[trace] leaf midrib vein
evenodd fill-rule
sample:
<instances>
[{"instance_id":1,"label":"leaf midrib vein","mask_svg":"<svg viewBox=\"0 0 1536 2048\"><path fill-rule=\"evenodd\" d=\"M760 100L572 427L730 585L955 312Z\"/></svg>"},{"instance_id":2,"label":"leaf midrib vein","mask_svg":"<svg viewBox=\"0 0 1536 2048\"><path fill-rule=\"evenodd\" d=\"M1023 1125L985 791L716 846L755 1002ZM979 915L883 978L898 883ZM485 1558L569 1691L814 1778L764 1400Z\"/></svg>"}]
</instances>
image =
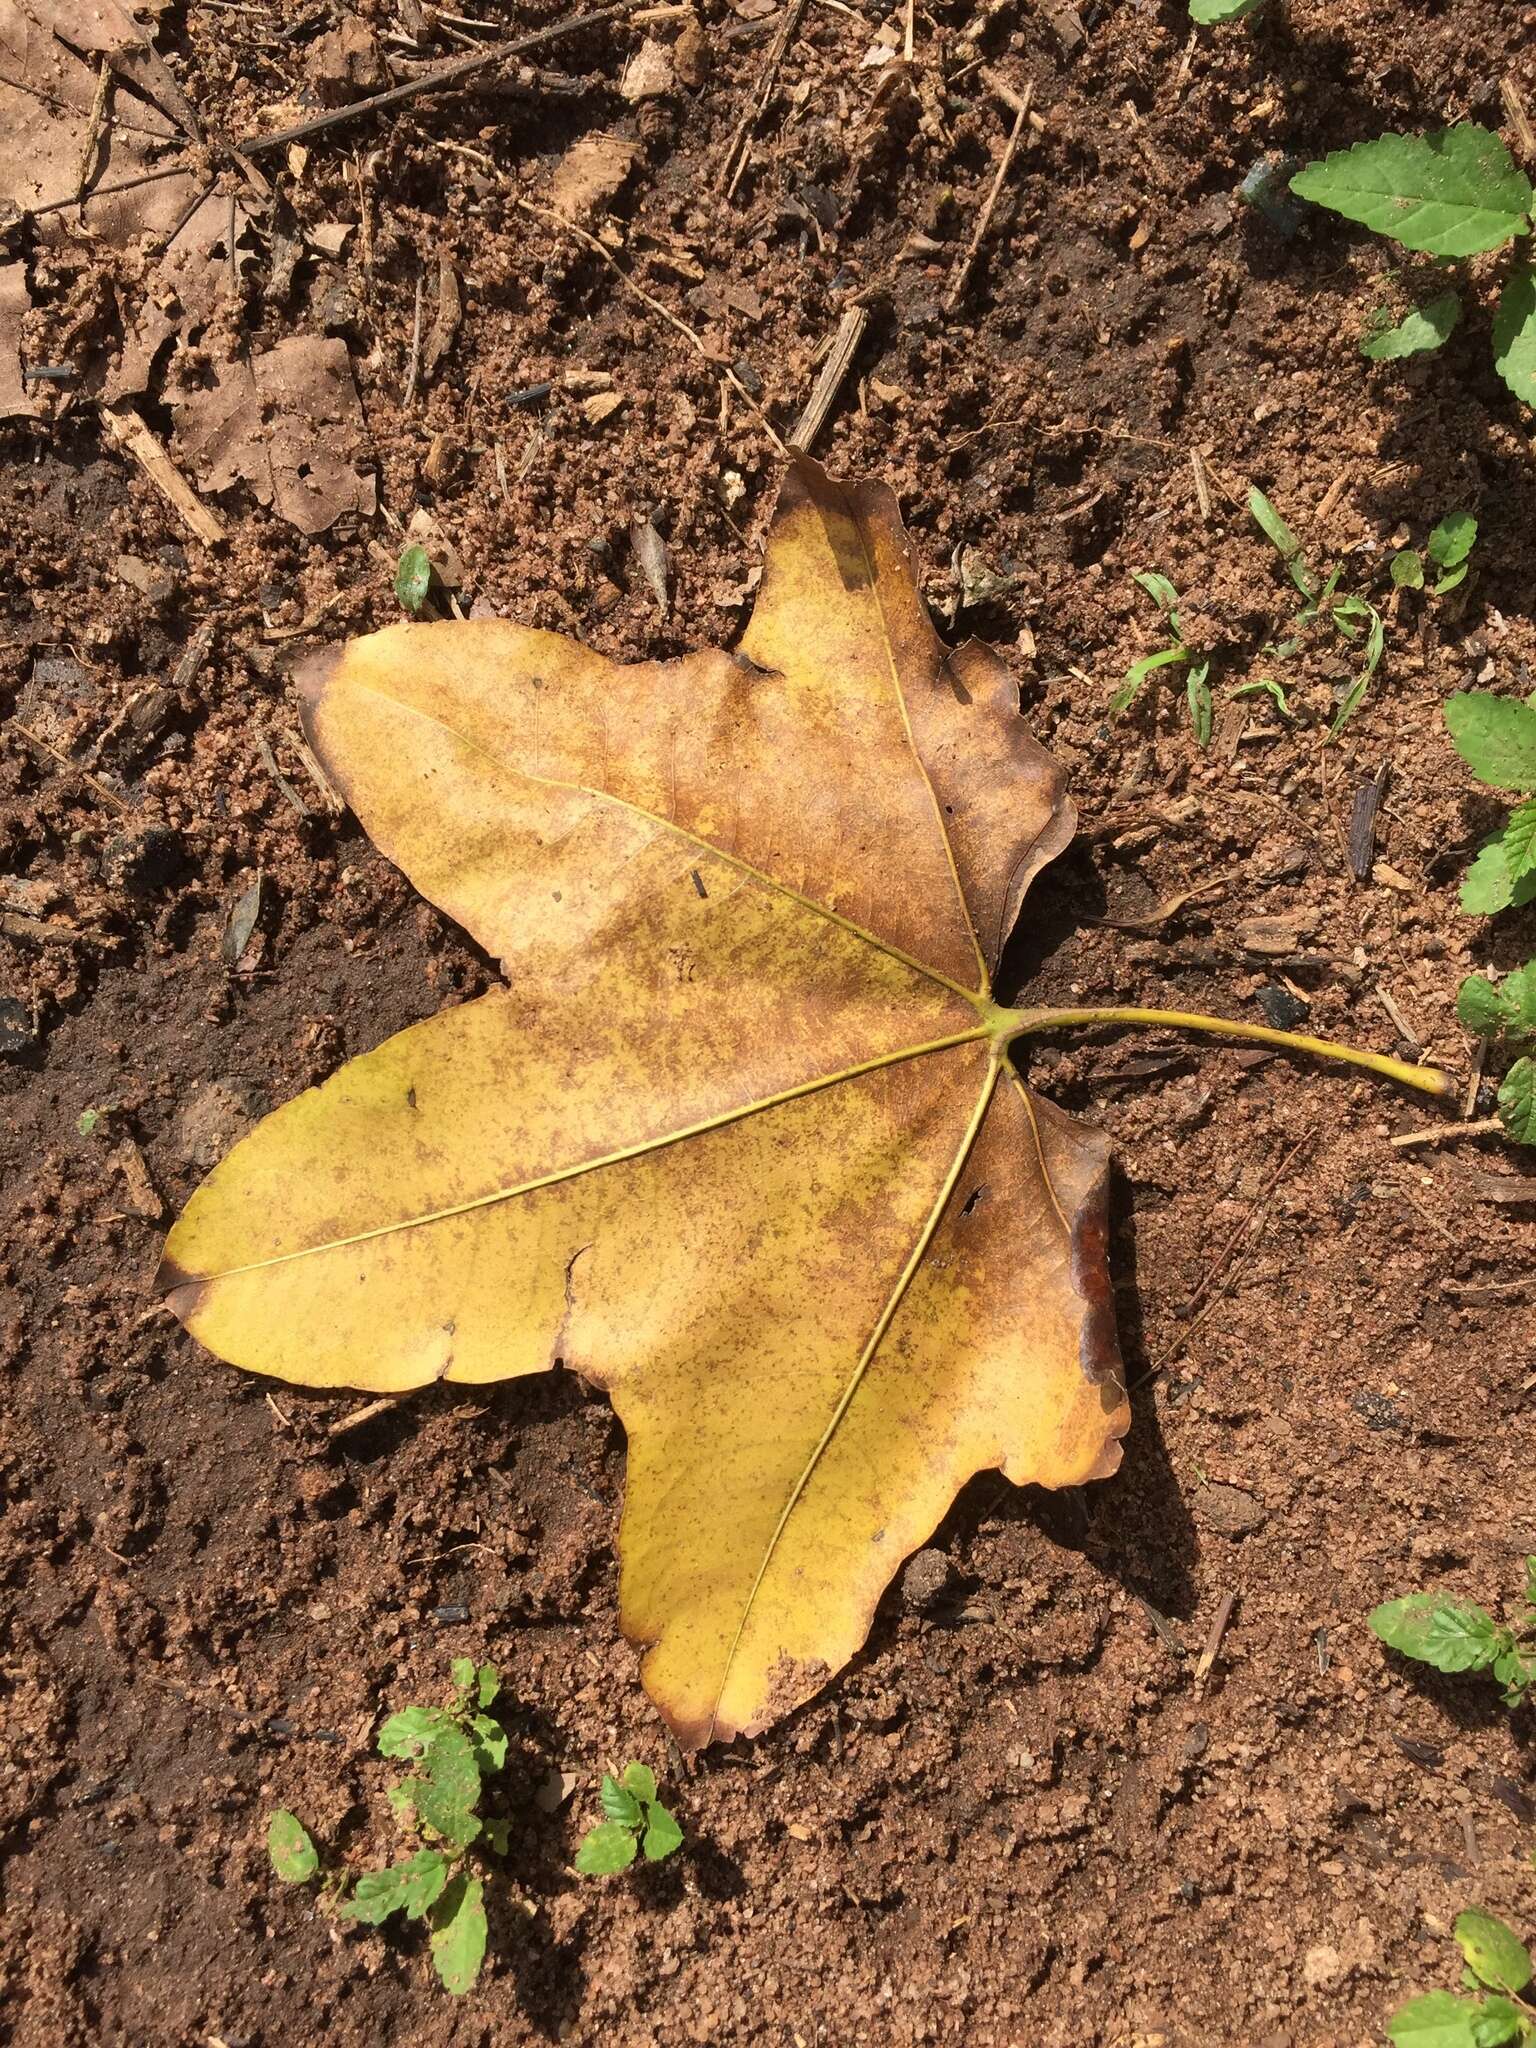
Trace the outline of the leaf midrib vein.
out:
<instances>
[{"instance_id":1,"label":"leaf midrib vein","mask_svg":"<svg viewBox=\"0 0 1536 2048\"><path fill-rule=\"evenodd\" d=\"M978 1025L969 1030L918 1044L902 1047L806 1081L635 1143L455 1204L392 1221L365 1230L207 1274L188 1274L186 1284L201 1286L367 1243L393 1234L446 1221L569 1181L606 1167L624 1163L727 1126L764 1111L899 1063L985 1040L990 1034L988 1025Z\"/></svg>"},{"instance_id":2,"label":"leaf midrib vein","mask_svg":"<svg viewBox=\"0 0 1536 2048\"><path fill-rule=\"evenodd\" d=\"M983 1001L991 998L990 974L960 878L958 865L938 795L916 743L884 605L877 565L865 534L864 522L850 506L879 620L883 646L907 746L928 795L966 932L976 957L980 979L979 996Z\"/></svg>"},{"instance_id":3,"label":"leaf midrib vein","mask_svg":"<svg viewBox=\"0 0 1536 2048\"><path fill-rule=\"evenodd\" d=\"M789 1523L815 1471L827 1451L873 1361L941 1223L994 1096L1005 1055L990 1057L983 1086L933 1203L899 1275L886 1298L851 1375L818 1442L794 1484L765 1550L724 1664L712 1712L708 1740L713 1740L721 1704L755 1602Z\"/></svg>"}]
</instances>

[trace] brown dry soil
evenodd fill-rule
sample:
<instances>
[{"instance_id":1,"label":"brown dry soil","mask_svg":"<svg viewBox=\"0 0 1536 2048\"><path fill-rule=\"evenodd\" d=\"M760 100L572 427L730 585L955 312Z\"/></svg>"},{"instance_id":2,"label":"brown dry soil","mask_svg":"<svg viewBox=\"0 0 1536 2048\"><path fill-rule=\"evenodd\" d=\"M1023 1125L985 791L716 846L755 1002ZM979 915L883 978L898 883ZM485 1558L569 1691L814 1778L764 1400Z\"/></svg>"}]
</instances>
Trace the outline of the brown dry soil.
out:
<instances>
[{"instance_id":1,"label":"brown dry soil","mask_svg":"<svg viewBox=\"0 0 1536 2048\"><path fill-rule=\"evenodd\" d=\"M1389 1657L1365 1627L1374 1602L1424 1583L1511 1601L1531 1549L1529 1209L1486 1198L1499 1141L1393 1149L1438 1112L1355 1075L1186 1043L1099 1037L1036 1052L1040 1084L1119 1143L1114 1277L1137 1417L1117 1478L1063 1497L977 1483L934 1537L951 1569L888 1599L857 1663L782 1729L682 1768L616 1631L614 1541L625 1447L605 1405L572 1380L423 1395L349 1434L330 1430L357 1402L266 1387L202 1355L149 1296L163 1224L243 1122L398 1028L487 985L487 964L326 806L300 759L290 668L315 641L389 620L398 525L425 506L463 559L462 599L638 657L735 636L781 458L718 366L728 361L785 434L844 306L861 296L871 319L817 454L899 490L936 608L1014 660L1027 716L1073 771L1084 834L1038 891L1015 977L1029 995L1259 1011L1287 996L1315 1030L1469 1066L1452 1003L1460 974L1531 951L1532 913L1487 926L1457 913L1455 880L1495 812L1451 754L1438 707L1455 686L1532 687L1530 426L1489 367L1488 289L1441 355L1374 367L1353 346L1370 310L1420 281L1384 245L1317 214L1289 238L1231 197L1255 158L1500 112L1500 72L1536 91L1531 10L1493 0L1303 0L1195 38L1172 0L1089 9L1083 35L1015 2L916 10L914 69L859 67L880 21L834 0L808 6L735 198L716 192L718 162L781 23L705 0L685 87L631 106L616 85L641 30L593 29L540 56L579 84L568 97L467 86L314 136L306 163L269 157L283 223L362 222L340 260L306 258L273 301L262 252L241 279L249 337L337 331L349 344L388 513L309 539L228 491L229 545L206 550L61 385L5 441L4 710L56 753L6 730L3 1370L3 2023L18 2044L665 2042L1353 2045L1410 1989L1456 1981L1449 1919L1473 1901L1532 1927L1530 1716ZM285 1804L352 1865L391 1846L376 1715L439 1691L460 1652L494 1658L509 1689L511 1847L481 1983L457 2003L435 1985L421 1940L342 1928L267 1869L265 1816ZM1474 579L1455 599L1397 605L1381 674L1338 746L1321 746L1348 650L1323 638L1285 669L1294 723L1233 690L1292 611L1281 567L1241 511L1249 481L1385 607L1387 549L1462 504L1482 521ZM164 13L159 45L216 139L286 118L328 0ZM708 347L704 356L585 247L510 205L597 131L640 143L610 236L624 266ZM634 1754L656 1763L689 1837L672 1864L597 1883L570 1869L601 1767ZM1187 593L1186 628L1215 651L1216 735L1204 754L1159 679L1119 723L1104 708L1128 661L1156 643L1135 569L1159 568ZM987 74L1033 85L1044 127L1015 165L958 311L943 304L1006 134ZM77 242L28 328L30 361L83 345L95 257ZM418 277L431 320L441 250L462 277L463 326L436 374L405 401ZM1351 878L1345 834L1356 790L1389 767L1371 877ZM626 535L650 512L671 551L676 600L664 621ZM594 425L563 378L605 371L625 404ZM231 967L230 909L261 875L257 927ZM162 698L181 654L206 622L213 650L194 678ZM1227 1594L1237 1603L1206 1683L1196 1660ZM1185 889L1215 884L1169 918L1125 930ZM1212 505L1201 513L1189 451L1204 451ZM645 30L675 50L680 8Z\"/></svg>"}]
</instances>

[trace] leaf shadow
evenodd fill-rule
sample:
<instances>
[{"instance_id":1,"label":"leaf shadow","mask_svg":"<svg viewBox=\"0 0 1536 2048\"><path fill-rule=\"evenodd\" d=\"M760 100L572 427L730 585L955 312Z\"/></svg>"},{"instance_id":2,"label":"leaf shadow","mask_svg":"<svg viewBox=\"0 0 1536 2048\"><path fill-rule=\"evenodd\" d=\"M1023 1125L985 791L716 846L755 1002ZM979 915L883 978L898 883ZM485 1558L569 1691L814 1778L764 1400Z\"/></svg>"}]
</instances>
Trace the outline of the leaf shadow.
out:
<instances>
[{"instance_id":1,"label":"leaf shadow","mask_svg":"<svg viewBox=\"0 0 1536 2048\"><path fill-rule=\"evenodd\" d=\"M983 1519L1026 1524L1058 1548L1079 1554L1126 1590L1164 1616L1187 1619L1194 1613L1198 1597L1194 1574L1199 1546L1196 1528L1164 1443L1150 1372L1138 1287L1134 1215L1129 1190L1118 1170L1111 1175L1110 1258L1124 1375L1130 1390L1132 1417L1119 1470L1105 1481L1056 1491L1035 1487L1013 1488L996 1473L981 1474L964 1490L931 1541L941 1550L971 1539Z\"/></svg>"},{"instance_id":2,"label":"leaf shadow","mask_svg":"<svg viewBox=\"0 0 1536 2048\"><path fill-rule=\"evenodd\" d=\"M1441 1714L1466 1736L1488 1736L1504 1728L1522 1753L1528 1770L1536 1767L1536 1712L1529 1703L1512 1709L1503 1704L1499 1688L1486 1674L1445 1674L1405 1656L1389 1652L1386 1659L1392 1675L1409 1689L1421 1704ZM1436 1771L1440 1765L1427 1765L1427 1770Z\"/></svg>"}]
</instances>

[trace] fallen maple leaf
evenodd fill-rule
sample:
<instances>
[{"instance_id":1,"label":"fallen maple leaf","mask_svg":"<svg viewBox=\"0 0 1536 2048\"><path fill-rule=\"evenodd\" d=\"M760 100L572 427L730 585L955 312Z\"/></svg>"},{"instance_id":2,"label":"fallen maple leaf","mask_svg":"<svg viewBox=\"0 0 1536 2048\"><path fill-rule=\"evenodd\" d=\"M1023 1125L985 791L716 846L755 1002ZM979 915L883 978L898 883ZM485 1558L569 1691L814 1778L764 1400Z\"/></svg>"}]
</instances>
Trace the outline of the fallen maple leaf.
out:
<instances>
[{"instance_id":1,"label":"fallen maple leaf","mask_svg":"<svg viewBox=\"0 0 1536 2048\"><path fill-rule=\"evenodd\" d=\"M398 1392L435 1381L486 1382L566 1364L608 1389L629 1437L620 1611L653 1697L685 1745L757 1731L810 1696L862 1643L881 1591L976 1471L1061 1487L1113 1472L1126 1426L1106 1259L1107 1142L1025 1088L1007 1050L1024 1029L1148 1013L1000 1010L990 982L1030 881L1075 830L1063 772L1026 731L1007 669L977 644L946 654L923 611L893 495L880 485L840 485L797 457L773 518L758 604L740 650L622 668L570 640L496 621L391 628L321 658L305 676L309 739L376 844L504 963L508 987L401 1033L267 1119L209 1176L169 1238L161 1282L188 1329L228 1361L306 1384Z\"/></svg>"}]
</instances>

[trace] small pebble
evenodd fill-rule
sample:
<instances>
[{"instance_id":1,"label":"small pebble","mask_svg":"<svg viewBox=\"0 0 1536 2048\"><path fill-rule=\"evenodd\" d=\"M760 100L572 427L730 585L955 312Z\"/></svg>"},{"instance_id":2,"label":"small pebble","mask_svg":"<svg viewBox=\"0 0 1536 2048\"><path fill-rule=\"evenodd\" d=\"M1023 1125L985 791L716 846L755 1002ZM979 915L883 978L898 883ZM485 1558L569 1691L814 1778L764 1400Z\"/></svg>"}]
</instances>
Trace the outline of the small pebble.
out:
<instances>
[{"instance_id":1,"label":"small pebble","mask_svg":"<svg viewBox=\"0 0 1536 2048\"><path fill-rule=\"evenodd\" d=\"M954 1574L948 1557L941 1551L932 1548L919 1551L907 1563L901 1578L901 1596L906 1606L915 1610L930 1608L941 1600L950 1587Z\"/></svg>"}]
</instances>

